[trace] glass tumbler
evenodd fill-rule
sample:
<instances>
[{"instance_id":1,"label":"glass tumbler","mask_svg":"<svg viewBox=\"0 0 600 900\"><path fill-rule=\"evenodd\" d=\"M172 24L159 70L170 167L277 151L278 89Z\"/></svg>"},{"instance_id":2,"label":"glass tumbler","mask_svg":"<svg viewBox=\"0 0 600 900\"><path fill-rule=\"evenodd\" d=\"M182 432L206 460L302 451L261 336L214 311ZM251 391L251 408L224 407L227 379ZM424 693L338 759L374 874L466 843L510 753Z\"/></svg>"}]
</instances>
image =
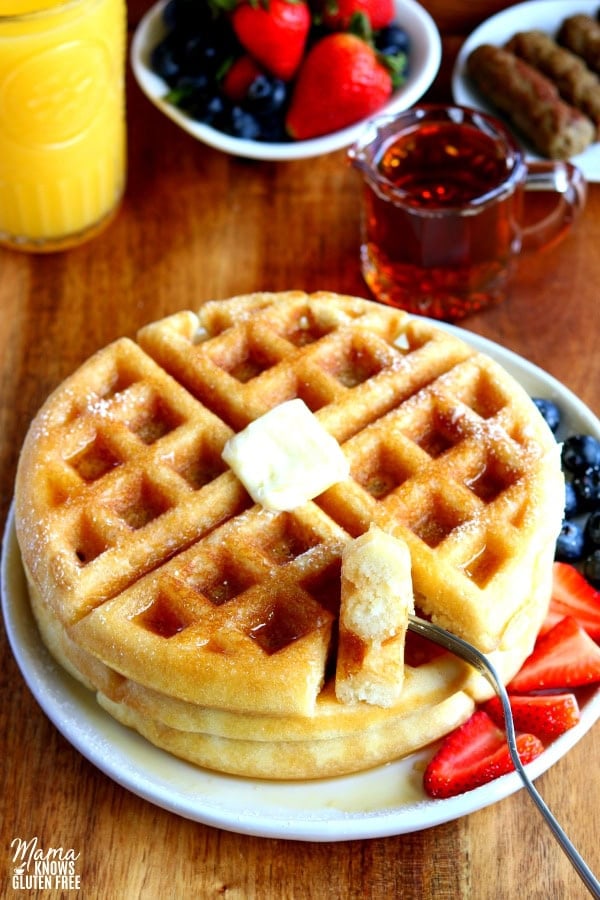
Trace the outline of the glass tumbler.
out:
<instances>
[{"instance_id":1,"label":"glass tumbler","mask_svg":"<svg viewBox=\"0 0 600 900\"><path fill-rule=\"evenodd\" d=\"M126 0L0 0L0 244L25 251L46 252L73 246L95 235L111 218L118 207L125 185L126 155L125 94Z\"/></svg>"}]
</instances>

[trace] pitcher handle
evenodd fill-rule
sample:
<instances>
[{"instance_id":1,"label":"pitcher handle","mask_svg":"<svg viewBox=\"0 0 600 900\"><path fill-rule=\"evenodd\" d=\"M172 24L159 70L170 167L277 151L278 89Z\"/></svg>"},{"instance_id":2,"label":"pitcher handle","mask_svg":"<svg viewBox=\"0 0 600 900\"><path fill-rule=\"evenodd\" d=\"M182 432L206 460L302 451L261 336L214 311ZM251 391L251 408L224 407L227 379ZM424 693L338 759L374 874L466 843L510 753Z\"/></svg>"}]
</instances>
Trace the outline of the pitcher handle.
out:
<instances>
[{"instance_id":1,"label":"pitcher handle","mask_svg":"<svg viewBox=\"0 0 600 900\"><path fill-rule=\"evenodd\" d=\"M522 229L522 251L529 252L548 247L562 238L581 213L585 205L587 193L587 183L584 175L580 169L570 162L553 161L528 162L528 172L524 190L534 192L550 192L556 195L556 203L550 212L540 220Z\"/></svg>"}]
</instances>

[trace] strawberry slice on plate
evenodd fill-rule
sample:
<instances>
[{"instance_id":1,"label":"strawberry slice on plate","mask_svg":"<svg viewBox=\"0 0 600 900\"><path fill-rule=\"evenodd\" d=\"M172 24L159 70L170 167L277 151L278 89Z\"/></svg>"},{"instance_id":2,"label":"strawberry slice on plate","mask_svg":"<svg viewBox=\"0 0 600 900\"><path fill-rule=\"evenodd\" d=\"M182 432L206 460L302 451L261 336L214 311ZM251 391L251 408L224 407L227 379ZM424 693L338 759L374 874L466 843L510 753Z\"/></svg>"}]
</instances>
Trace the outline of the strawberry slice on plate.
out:
<instances>
[{"instance_id":1,"label":"strawberry slice on plate","mask_svg":"<svg viewBox=\"0 0 600 900\"><path fill-rule=\"evenodd\" d=\"M432 798L445 799L476 788L514 770L504 732L497 726L483 709L479 709L461 726L446 737L425 770L423 783L426 793ZM544 748L540 739L531 734L520 734L517 738L517 749L521 760L525 765L540 755Z\"/></svg>"},{"instance_id":2,"label":"strawberry slice on plate","mask_svg":"<svg viewBox=\"0 0 600 900\"><path fill-rule=\"evenodd\" d=\"M552 597L547 617L541 632L546 632L564 616L573 616L594 640L600 640L600 591L594 589L581 573L572 564L561 562L555 562L553 569L553 584Z\"/></svg>"},{"instance_id":3,"label":"strawberry slice on plate","mask_svg":"<svg viewBox=\"0 0 600 900\"><path fill-rule=\"evenodd\" d=\"M523 695L511 695L509 699L516 731L534 734L544 742L551 741L576 725L580 719L580 712L577 699L572 692L556 694L527 696ZM496 696L485 703L483 708L494 722L500 727L504 727L504 715L501 700Z\"/></svg>"},{"instance_id":4,"label":"strawberry slice on plate","mask_svg":"<svg viewBox=\"0 0 600 900\"><path fill-rule=\"evenodd\" d=\"M543 690L571 688L594 683L600 681L600 648L574 617L566 616L538 639L531 654L508 687L510 693L526 693Z\"/></svg>"}]
</instances>

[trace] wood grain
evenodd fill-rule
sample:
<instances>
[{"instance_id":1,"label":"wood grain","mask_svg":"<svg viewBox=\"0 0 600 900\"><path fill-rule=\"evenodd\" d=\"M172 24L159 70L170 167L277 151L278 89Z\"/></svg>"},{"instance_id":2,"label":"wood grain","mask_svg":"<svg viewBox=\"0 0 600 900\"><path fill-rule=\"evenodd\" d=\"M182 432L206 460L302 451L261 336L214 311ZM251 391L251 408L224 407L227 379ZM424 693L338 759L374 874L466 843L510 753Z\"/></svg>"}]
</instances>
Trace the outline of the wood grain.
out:
<instances>
[{"instance_id":1,"label":"wood grain","mask_svg":"<svg viewBox=\"0 0 600 900\"><path fill-rule=\"evenodd\" d=\"M91 353L120 335L133 335L140 325L182 308L198 306L203 300L256 289L323 288L365 295L358 260L358 182L342 151L316 160L283 164L256 163L230 158L196 143L157 113L130 80L128 87L129 181L124 204L113 224L92 243L60 255L37 258L0 250L0 524L4 524L9 507L19 449L29 421L49 391ZM41 845L71 847L80 853L81 895L87 898L208 898L294 900L402 897L411 900L584 897L585 891L523 792L459 821L412 834L378 840L317 844L245 837L189 822L141 800L103 775L66 742L45 717L27 689L1 631L0 680L0 756L3 760L0 795L0 896L12 897L10 841L37 836ZM466 322L465 327L502 343L548 370L598 413L600 409L599 303L600 265L600 187L593 184L582 220L558 248L521 259L506 303ZM596 727L562 760L538 781L543 794L592 866L600 870L596 822L600 788L592 766L600 756L600 729ZM464 35L478 22L507 3L424 2L441 24L445 51L444 65L428 98L447 98L450 65ZM131 5L132 22L143 10Z\"/></svg>"}]
</instances>

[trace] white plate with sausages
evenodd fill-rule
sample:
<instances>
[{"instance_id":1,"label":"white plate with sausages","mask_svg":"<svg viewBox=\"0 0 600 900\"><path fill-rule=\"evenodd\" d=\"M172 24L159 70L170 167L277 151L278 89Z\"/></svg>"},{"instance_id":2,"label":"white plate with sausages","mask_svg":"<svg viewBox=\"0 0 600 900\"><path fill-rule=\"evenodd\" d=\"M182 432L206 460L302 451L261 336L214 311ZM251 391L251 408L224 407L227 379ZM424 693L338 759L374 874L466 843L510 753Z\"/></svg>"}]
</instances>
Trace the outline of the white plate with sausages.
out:
<instances>
[{"instance_id":1,"label":"white plate with sausages","mask_svg":"<svg viewBox=\"0 0 600 900\"><path fill-rule=\"evenodd\" d=\"M503 117L483 97L466 74L466 63L469 55L477 47L483 44L502 46L516 33L536 29L541 30L554 37L565 18L581 13L595 18L600 8L600 0L531 0L510 7L484 21L468 38L463 45L456 60L452 80L453 97L456 103L485 111ZM600 142L596 141L584 152L570 159L581 169L589 182L600 182ZM535 154L523 139L523 145L528 157L537 158Z\"/></svg>"}]
</instances>

